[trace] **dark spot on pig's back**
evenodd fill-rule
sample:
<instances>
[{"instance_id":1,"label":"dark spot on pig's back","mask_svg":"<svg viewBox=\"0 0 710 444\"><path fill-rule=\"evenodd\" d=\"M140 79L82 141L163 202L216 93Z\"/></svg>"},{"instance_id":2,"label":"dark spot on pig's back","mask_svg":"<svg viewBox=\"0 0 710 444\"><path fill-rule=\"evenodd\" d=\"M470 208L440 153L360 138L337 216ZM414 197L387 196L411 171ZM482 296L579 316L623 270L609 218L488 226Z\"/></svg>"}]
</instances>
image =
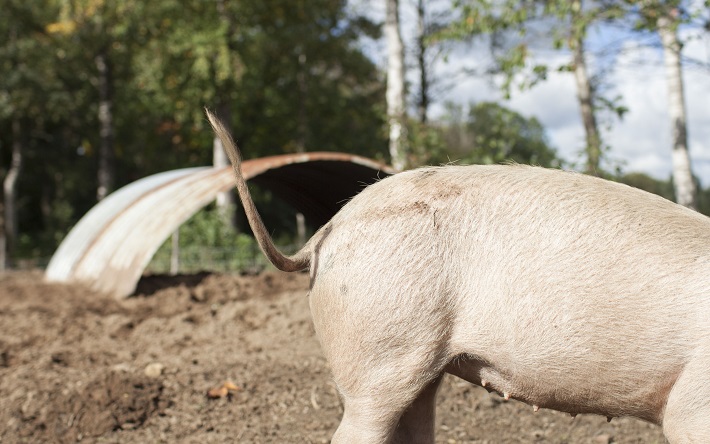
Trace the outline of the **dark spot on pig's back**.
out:
<instances>
[{"instance_id":1,"label":"dark spot on pig's back","mask_svg":"<svg viewBox=\"0 0 710 444\"><path fill-rule=\"evenodd\" d=\"M420 179L425 179L432 176L436 174L438 170L433 168L429 168L431 169L425 169L418 171L418 173L417 177Z\"/></svg>"},{"instance_id":2,"label":"dark spot on pig's back","mask_svg":"<svg viewBox=\"0 0 710 444\"><path fill-rule=\"evenodd\" d=\"M428 203L421 201L417 201L412 204L408 206L403 209L403 213L408 211L420 213L425 213L429 211L430 206Z\"/></svg>"},{"instance_id":3,"label":"dark spot on pig's back","mask_svg":"<svg viewBox=\"0 0 710 444\"><path fill-rule=\"evenodd\" d=\"M430 205L423 201L419 200L414 202L405 202L378 209L371 211L366 214L366 219L384 219L396 217L410 217L414 215L424 214L429 213Z\"/></svg>"},{"instance_id":4,"label":"dark spot on pig's back","mask_svg":"<svg viewBox=\"0 0 710 444\"><path fill-rule=\"evenodd\" d=\"M389 186L377 189L377 196L366 210L360 212L360 217L366 222L398 218L416 217L433 213L436 208L445 208L449 206L448 201L460 198L466 192L463 185L454 181L451 175L443 173L444 169L435 168L423 170L418 170L407 176L403 176L401 180L397 181L395 176L390 179Z\"/></svg>"},{"instance_id":5,"label":"dark spot on pig's back","mask_svg":"<svg viewBox=\"0 0 710 444\"><path fill-rule=\"evenodd\" d=\"M449 174L442 174L443 170L439 169L423 170L412 180L415 190L419 196L426 199L437 200L446 199L459 196L463 193L464 189L462 185L453 181Z\"/></svg>"}]
</instances>

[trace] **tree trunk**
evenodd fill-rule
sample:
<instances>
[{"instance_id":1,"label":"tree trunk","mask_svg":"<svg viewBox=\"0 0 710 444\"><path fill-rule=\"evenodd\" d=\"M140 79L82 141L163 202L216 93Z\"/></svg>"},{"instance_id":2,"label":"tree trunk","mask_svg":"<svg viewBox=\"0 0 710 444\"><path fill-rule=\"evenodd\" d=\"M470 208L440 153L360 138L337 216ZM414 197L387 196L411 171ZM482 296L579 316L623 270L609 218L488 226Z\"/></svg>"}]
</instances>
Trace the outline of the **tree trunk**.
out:
<instances>
[{"instance_id":1,"label":"tree trunk","mask_svg":"<svg viewBox=\"0 0 710 444\"><path fill-rule=\"evenodd\" d=\"M5 218L4 195L3 191L3 195L0 201L0 272L4 271L8 267L7 258L7 243L5 231ZM0 164L0 174L3 178L3 183L6 176L6 172L4 167ZM2 146L0 146L0 158L2 158Z\"/></svg>"},{"instance_id":2,"label":"tree trunk","mask_svg":"<svg viewBox=\"0 0 710 444\"><path fill-rule=\"evenodd\" d=\"M674 10L660 16L657 22L658 31L662 41L666 74L668 87L669 113L672 124L673 152L672 156L673 178L677 203L692 209L697 209L696 194L697 196L696 186L693 178L687 142L687 129L680 52L682 46L678 39L676 27L678 22L672 17Z\"/></svg>"},{"instance_id":3,"label":"tree trunk","mask_svg":"<svg viewBox=\"0 0 710 444\"><path fill-rule=\"evenodd\" d=\"M174 276L178 274L180 269L180 257L179 234L179 226L173 233L171 237L171 250L170 269L169 274Z\"/></svg>"},{"instance_id":4,"label":"tree trunk","mask_svg":"<svg viewBox=\"0 0 710 444\"><path fill-rule=\"evenodd\" d=\"M17 185L18 179L21 173L23 164L22 141L22 134L20 121L15 117L11 122L12 140L12 153L10 168L3 182L4 204L4 250L3 267L8 266L15 250L18 232L16 204Z\"/></svg>"},{"instance_id":5,"label":"tree trunk","mask_svg":"<svg viewBox=\"0 0 710 444\"><path fill-rule=\"evenodd\" d=\"M427 32L426 25L426 13L424 0L417 0L417 7L418 28L417 33L417 61L419 69L420 79L420 94L417 106L418 110L419 123L426 124L428 120L428 110L430 101L429 80L429 74L426 60L427 48L425 40Z\"/></svg>"},{"instance_id":6,"label":"tree trunk","mask_svg":"<svg viewBox=\"0 0 710 444\"><path fill-rule=\"evenodd\" d=\"M309 92L309 88L307 80L307 57L303 48L299 46L297 52L297 63L298 65L296 78L297 82L298 100L297 131L296 150L300 153L305 152L307 144L308 134L308 119L307 100Z\"/></svg>"},{"instance_id":7,"label":"tree trunk","mask_svg":"<svg viewBox=\"0 0 710 444\"><path fill-rule=\"evenodd\" d=\"M217 193L216 200L217 208L226 224L227 224L237 231L237 215L236 211L237 203L236 196L233 190ZM231 131L231 105L228 93L219 89L228 89L226 88L217 86L217 95L216 95L218 102L216 106L216 114L226 125L227 129ZM216 4L217 10L221 21L227 25L227 45L230 51L234 51L230 38L234 32L234 24L227 8L227 2L224 0L218 0ZM213 140L213 166L216 168L222 168L230 165L227 155L219 138L215 136Z\"/></svg>"},{"instance_id":8,"label":"tree trunk","mask_svg":"<svg viewBox=\"0 0 710 444\"><path fill-rule=\"evenodd\" d=\"M307 78L307 57L303 48L299 46L297 53L297 61L298 65L297 78L297 83L299 102L298 106L296 150L300 153L305 152L309 133L308 126L308 110L306 105L309 92L309 88ZM305 217L303 213L296 212L296 228L297 236L296 243L300 249L306 242L305 236L306 230Z\"/></svg>"},{"instance_id":9,"label":"tree trunk","mask_svg":"<svg viewBox=\"0 0 710 444\"><path fill-rule=\"evenodd\" d=\"M570 37L570 46L573 52L573 65L579 105L586 138L586 149L587 159L585 173L596 176L600 174L601 142L594 107L594 92L587 69L584 43L585 31L584 26L581 30L573 31ZM582 5L582 0L572 0L572 26L581 19Z\"/></svg>"},{"instance_id":10,"label":"tree trunk","mask_svg":"<svg viewBox=\"0 0 710 444\"><path fill-rule=\"evenodd\" d=\"M8 267L7 258L8 258L7 251L7 244L5 232L4 213L4 202L0 200L0 272L4 272Z\"/></svg>"},{"instance_id":11,"label":"tree trunk","mask_svg":"<svg viewBox=\"0 0 710 444\"><path fill-rule=\"evenodd\" d=\"M100 141L98 153L98 171L97 176L98 182L96 200L100 201L104 198L113 190L115 178L114 167L114 137L112 108L113 104L113 70L108 55L106 51L102 51L95 58L98 74L99 105L98 116L100 127Z\"/></svg>"},{"instance_id":12,"label":"tree trunk","mask_svg":"<svg viewBox=\"0 0 710 444\"><path fill-rule=\"evenodd\" d=\"M299 249L306 243L306 229L305 216L300 212L296 214L296 221L297 237L296 242Z\"/></svg>"},{"instance_id":13,"label":"tree trunk","mask_svg":"<svg viewBox=\"0 0 710 444\"><path fill-rule=\"evenodd\" d=\"M236 229L237 225L236 210L236 199L233 190L217 193L216 200L217 209L221 214L225 223ZM229 167L230 163L220 139L216 135L213 139L213 166L217 168ZM231 108L227 102L220 102L216 108L216 114L225 124L230 130L231 114Z\"/></svg>"},{"instance_id":14,"label":"tree trunk","mask_svg":"<svg viewBox=\"0 0 710 444\"><path fill-rule=\"evenodd\" d=\"M389 148L392 165L396 170L400 171L406 168L408 160L408 155L405 122L405 99L404 50L400 30L398 0L386 0L386 19L384 28L387 44L387 88L386 92L387 114L389 129Z\"/></svg>"}]
</instances>

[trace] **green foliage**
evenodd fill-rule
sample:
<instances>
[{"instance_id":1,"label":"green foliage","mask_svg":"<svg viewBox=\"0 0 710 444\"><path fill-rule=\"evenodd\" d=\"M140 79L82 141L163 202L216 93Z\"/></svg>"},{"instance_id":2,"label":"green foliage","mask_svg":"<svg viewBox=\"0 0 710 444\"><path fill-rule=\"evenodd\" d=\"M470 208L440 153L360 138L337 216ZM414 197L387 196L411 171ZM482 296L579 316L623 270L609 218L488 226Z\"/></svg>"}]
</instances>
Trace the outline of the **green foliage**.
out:
<instances>
[{"instance_id":1,"label":"green foliage","mask_svg":"<svg viewBox=\"0 0 710 444\"><path fill-rule=\"evenodd\" d=\"M240 244L240 238L225 220L220 210L213 207L203 209L195 214L185 223L180 228L179 238L181 247L187 247L193 245L197 245L206 247L237 248ZM235 211L233 209L226 211Z\"/></svg>"},{"instance_id":2,"label":"green foliage","mask_svg":"<svg viewBox=\"0 0 710 444\"><path fill-rule=\"evenodd\" d=\"M546 74L550 69L569 70L569 65L551 66L540 64L530 65L531 52L529 46L533 33L538 32L541 22L546 29L545 38L551 38L552 49L558 50L569 49L575 40L584 40L588 28L593 22L618 20L628 14L628 6L622 1L588 2L589 7L579 10L579 3L567 0L505 0L496 2L473 0L462 0L453 2L459 13L459 19L454 21L437 36L441 39L466 40L482 35L494 35L492 47L495 63L493 70L503 76L501 88L505 94L509 95L513 87L528 89L546 78Z\"/></svg>"},{"instance_id":3,"label":"green foliage","mask_svg":"<svg viewBox=\"0 0 710 444\"><path fill-rule=\"evenodd\" d=\"M628 173L609 178L634 187L656 194L669 200L675 202L675 192L672 180L659 180L651 177L643 173ZM699 212L706 215L710 216L710 187L703 189L696 177L696 186L698 190L697 203Z\"/></svg>"},{"instance_id":4,"label":"green foliage","mask_svg":"<svg viewBox=\"0 0 710 444\"><path fill-rule=\"evenodd\" d=\"M448 163L454 161L459 161L465 164L490 164L508 162L513 162L551 167L559 167L563 163L549 143L543 127L537 119L525 117L514 111L492 102L483 102L470 106L467 116L461 107L449 103L447 117L439 128L437 137L429 136L437 148L430 150L431 156L428 160L429 163Z\"/></svg>"},{"instance_id":5,"label":"green foliage","mask_svg":"<svg viewBox=\"0 0 710 444\"><path fill-rule=\"evenodd\" d=\"M237 233L229 224L221 211L212 205L198 212L180 227L178 231L178 248L179 272L195 272L204 270L221 271L236 271L253 268L264 268L268 264L261 254L253 237L243 233ZM173 240L171 236L163 243L154 256L147 268L149 272L158 273L164 273L170 270L171 257L173 253Z\"/></svg>"},{"instance_id":6,"label":"green foliage","mask_svg":"<svg viewBox=\"0 0 710 444\"><path fill-rule=\"evenodd\" d=\"M663 181L655 179L643 173L627 173L616 178L617 181L643 190L660 196L672 201L674 201L674 194L673 187L670 181Z\"/></svg>"},{"instance_id":7,"label":"green foliage","mask_svg":"<svg viewBox=\"0 0 710 444\"><path fill-rule=\"evenodd\" d=\"M710 187L704 189L698 184L697 188L698 190L697 203L698 207L698 211L703 214L710 216Z\"/></svg>"},{"instance_id":8,"label":"green foliage","mask_svg":"<svg viewBox=\"0 0 710 444\"><path fill-rule=\"evenodd\" d=\"M117 187L160 171L212 163L212 135L202 109L227 104L231 109L230 123L247 158L293 151L297 149L347 151L386 160L386 136L384 132L384 80L372 61L364 55L358 42L362 35L378 36L379 26L364 18L347 13L345 0L290 1L164 0L151 1L51 0L40 6L32 2L4 0L0 18L0 150L0 175L8 168L11 144L11 119L21 119L23 133L24 170L18 184L19 227L23 236L21 255L49 254L56 247L58 240L95 203L96 167L99 139L96 55L104 52L112 66L114 138ZM277 227L289 225L278 218L292 217L268 215Z\"/></svg>"},{"instance_id":9,"label":"green foliage","mask_svg":"<svg viewBox=\"0 0 710 444\"><path fill-rule=\"evenodd\" d=\"M441 163L447 163L441 159L446 159L448 148L444 136L445 131L443 126L439 124L425 123L418 121L410 120L408 123L408 129L407 134L408 140L408 144L411 148L410 157L407 164L413 167Z\"/></svg>"}]
</instances>

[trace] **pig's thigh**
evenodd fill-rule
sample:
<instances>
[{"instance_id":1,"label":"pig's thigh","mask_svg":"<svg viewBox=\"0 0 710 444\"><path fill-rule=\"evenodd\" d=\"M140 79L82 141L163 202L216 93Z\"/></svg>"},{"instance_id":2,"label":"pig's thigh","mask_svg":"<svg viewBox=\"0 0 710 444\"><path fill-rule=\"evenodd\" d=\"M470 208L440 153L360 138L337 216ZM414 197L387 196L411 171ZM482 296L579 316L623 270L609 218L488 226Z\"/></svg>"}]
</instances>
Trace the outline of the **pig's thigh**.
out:
<instances>
[{"instance_id":1,"label":"pig's thigh","mask_svg":"<svg viewBox=\"0 0 710 444\"><path fill-rule=\"evenodd\" d=\"M692 357L671 390L664 413L663 424L664 433L671 444L710 443L710 346L706 346Z\"/></svg>"},{"instance_id":2,"label":"pig's thigh","mask_svg":"<svg viewBox=\"0 0 710 444\"><path fill-rule=\"evenodd\" d=\"M433 401L440 376L446 364L446 343L440 321L430 323L421 318L421 304L414 307L388 305L382 300L373 300L374 291L355 292L360 287L352 285L345 291L340 292L341 284L323 286L325 279L311 291L310 300L314 325L323 349L331 367L333 378L341 394L345 409L342 421L333 438L333 443L389 443L401 437L412 436L422 431L424 439L433 434L433 421L427 417L433 415ZM405 442L432 442L418 441L405 440ZM400 432L395 432L401 423Z\"/></svg>"}]
</instances>

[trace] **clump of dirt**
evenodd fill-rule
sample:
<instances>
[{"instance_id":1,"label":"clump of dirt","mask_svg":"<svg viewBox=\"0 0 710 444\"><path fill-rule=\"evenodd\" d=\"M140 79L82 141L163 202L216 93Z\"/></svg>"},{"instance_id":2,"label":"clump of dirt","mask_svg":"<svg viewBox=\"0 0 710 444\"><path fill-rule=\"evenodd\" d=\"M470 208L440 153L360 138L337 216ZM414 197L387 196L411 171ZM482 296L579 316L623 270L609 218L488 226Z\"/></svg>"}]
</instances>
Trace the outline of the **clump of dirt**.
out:
<instances>
[{"instance_id":1,"label":"clump of dirt","mask_svg":"<svg viewBox=\"0 0 710 444\"><path fill-rule=\"evenodd\" d=\"M53 442L70 443L80 441L86 438L96 438L113 431L133 429L142 426L153 414L161 414L170 403L162 397L163 388L161 381L138 375L118 371L105 371L87 383L53 396L50 392L29 391L22 401L15 404L15 418L20 419L19 436L30 439L34 442Z\"/></svg>"},{"instance_id":2,"label":"clump of dirt","mask_svg":"<svg viewBox=\"0 0 710 444\"><path fill-rule=\"evenodd\" d=\"M342 415L341 403L314 333L307 301L308 275L265 272L257 276L206 274L144 277L135 296L121 302L78 285L47 284L40 272L16 272L0 275L0 443L50 442L153 443L328 443ZM500 398L454 377L446 377L437 400L437 443L650 443L665 443L659 427L625 417L608 423L604 417L581 415L574 420L567 415L545 410L535 413L530 406Z\"/></svg>"}]
</instances>

